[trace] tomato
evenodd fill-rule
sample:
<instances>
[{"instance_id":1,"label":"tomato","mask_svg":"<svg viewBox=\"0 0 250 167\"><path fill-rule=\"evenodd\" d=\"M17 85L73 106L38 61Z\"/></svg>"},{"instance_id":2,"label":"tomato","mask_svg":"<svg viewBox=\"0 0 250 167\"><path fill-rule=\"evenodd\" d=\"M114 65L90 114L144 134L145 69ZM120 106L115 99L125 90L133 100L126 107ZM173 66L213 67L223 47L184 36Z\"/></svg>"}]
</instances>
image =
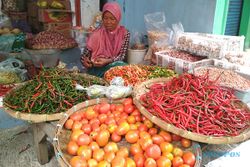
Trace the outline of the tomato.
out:
<instances>
[{"instance_id":1,"label":"tomato","mask_svg":"<svg viewBox=\"0 0 250 167\"><path fill-rule=\"evenodd\" d=\"M97 167L111 167L111 164L105 160L103 160L99 162Z\"/></svg>"},{"instance_id":2,"label":"tomato","mask_svg":"<svg viewBox=\"0 0 250 167\"><path fill-rule=\"evenodd\" d=\"M99 113L99 110L101 105L100 104L96 104L93 109L95 111L98 113Z\"/></svg>"},{"instance_id":3,"label":"tomato","mask_svg":"<svg viewBox=\"0 0 250 167\"><path fill-rule=\"evenodd\" d=\"M173 167L178 167L182 165L183 163L183 159L179 156L177 156L173 158L172 163Z\"/></svg>"},{"instance_id":4,"label":"tomato","mask_svg":"<svg viewBox=\"0 0 250 167\"><path fill-rule=\"evenodd\" d=\"M176 147L172 150L174 151L172 152L174 156L178 156L182 157L183 153L182 149L178 148L180 147Z\"/></svg>"},{"instance_id":5,"label":"tomato","mask_svg":"<svg viewBox=\"0 0 250 167\"><path fill-rule=\"evenodd\" d=\"M184 148L188 148L192 145L192 141L188 139L184 138L181 139L181 144Z\"/></svg>"},{"instance_id":6,"label":"tomato","mask_svg":"<svg viewBox=\"0 0 250 167\"><path fill-rule=\"evenodd\" d=\"M148 138L150 139L139 139L139 143L142 149L145 150L146 150L146 149L149 145L153 144L153 143L152 139Z\"/></svg>"},{"instance_id":7,"label":"tomato","mask_svg":"<svg viewBox=\"0 0 250 167\"><path fill-rule=\"evenodd\" d=\"M98 132L96 139L97 144L101 147L105 146L108 142L109 140L110 134L108 130L100 130L102 131Z\"/></svg>"},{"instance_id":8,"label":"tomato","mask_svg":"<svg viewBox=\"0 0 250 167\"><path fill-rule=\"evenodd\" d=\"M67 152L71 155L77 155L77 151L79 147L75 141L70 141L67 145Z\"/></svg>"},{"instance_id":9,"label":"tomato","mask_svg":"<svg viewBox=\"0 0 250 167\"><path fill-rule=\"evenodd\" d=\"M152 144L148 146L145 151L147 157L152 158L156 160L161 156L161 151L160 147L156 144Z\"/></svg>"},{"instance_id":10,"label":"tomato","mask_svg":"<svg viewBox=\"0 0 250 167\"><path fill-rule=\"evenodd\" d=\"M98 132L101 130L99 125L97 123L93 123L91 126L92 132L95 132L93 131Z\"/></svg>"},{"instance_id":11,"label":"tomato","mask_svg":"<svg viewBox=\"0 0 250 167\"><path fill-rule=\"evenodd\" d=\"M162 142L160 145L161 150L163 153L166 152L171 153L173 150L173 144L172 144L168 142Z\"/></svg>"},{"instance_id":12,"label":"tomato","mask_svg":"<svg viewBox=\"0 0 250 167\"><path fill-rule=\"evenodd\" d=\"M187 164L183 164L178 167L191 167L191 166Z\"/></svg>"},{"instance_id":13,"label":"tomato","mask_svg":"<svg viewBox=\"0 0 250 167\"><path fill-rule=\"evenodd\" d=\"M161 156L162 157L158 158L156 162L158 167L171 167L172 163L171 164L171 159L170 161L167 157Z\"/></svg>"},{"instance_id":14,"label":"tomato","mask_svg":"<svg viewBox=\"0 0 250 167\"><path fill-rule=\"evenodd\" d=\"M148 128L152 128L153 126L153 124L150 120L146 119L145 121L144 119L144 123Z\"/></svg>"},{"instance_id":15,"label":"tomato","mask_svg":"<svg viewBox=\"0 0 250 167\"><path fill-rule=\"evenodd\" d=\"M140 111L136 108L135 109L130 115L136 116L140 116L141 115Z\"/></svg>"},{"instance_id":16,"label":"tomato","mask_svg":"<svg viewBox=\"0 0 250 167\"><path fill-rule=\"evenodd\" d=\"M180 141L182 137L178 135L174 134L170 135L172 136L173 141Z\"/></svg>"},{"instance_id":17,"label":"tomato","mask_svg":"<svg viewBox=\"0 0 250 167\"><path fill-rule=\"evenodd\" d=\"M135 116L131 115L127 117L127 122L130 124L135 124L136 122Z\"/></svg>"},{"instance_id":18,"label":"tomato","mask_svg":"<svg viewBox=\"0 0 250 167\"><path fill-rule=\"evenodd\" d=\"M99 162L103 160L104 158L105 153L103 149L96 149L93 153L93 158L97 161Z\"/></svg>"},{"instance_id":19,"label":"tomato","mask_svg":"<svg viewBox=\"0 0 250 167\"><path fill-rule=\"evenodd\" d=\"M82 134L84 134L84 132L82 130L78 129L73 131L72 132L70 138L70 140L75 141L77 141L78 137Z\"/></svg>"},{"instance_id":20,"label":"tomato","mask_svg":"<svg viewBox=\"0 0 250 167\"><path fill-rule=\"evenodd\" d=\"M90 147L92 151L94 151L100 148L98 144L96 142L92 142L89 144L89 148Z\"/></svg>"},{"instance_id":21,"label":"tomato","mask_svg":"<svg viewBox=\"0 0 250 167\"><path fill-rule=\"evenodd\" d=\"M130 130L137 130L138 128L136 124L130 124Z\"/></svg>"},{"instance_id":22,"label":"tomato","mask_svg":"<svg viewBox=\"0 0 250 167\"><path fill-rule=\"evenodd\" d=\"M112 161L115 157L115 153L113 152L106 152L104 156L104 160L105 160L110 163L112 162Z\"/></svg>"},{"instance_id":23,"label":"tomato","mask_svg":"<svg viewBox=\"0 0 250 167\"><path fill-rule=\"evenodd\" d=\"M112 167L124 167L126 162L125 158L121 156L115 156L115 157L112 161L111 163Z\"/></svg>"},{"instance_id":24,"label":"tomato","mask_svg":"<svg viewBox=\"0 0 250 167\"><path fill-rule=\"evenodd\" d=\"M99 119L98 118L94 118L90 120L89 123L91 126L96 125L98 125L98 127L101 123Z\"/></svg>"},{"instance_id":25,"label":"tomato","mask_svg":"<svg viewBox=\"0 0 250 167\"><path fill-rule=\"evenodd\" d=\"M144 131L140 131L139 133L140 139L151 139L151 136L148 132Z\"/></svg>"},{"instance_id":26,"label":"tomato","mask_svg":"<svg viewBox=\"0 0 250 167\"><path fill-rule=\"evenodd\" d=\"M128 98L124 99L125 100L121 103L125 106L132 105L133 103L133 99L131 98Z\"/></svg>"},{"instance_id":27,"label":"tomato","mask_svg":"<svg viewBox=\"0 0 250 167\"><path fill-rule=\"evenodd\" d=\"M77 139L77 144L80 146L84 145L88 145L91 141L91 137L90 139L89 135L85 134L83 134L79 135L79 137Z\"/></svg>"},{"instance_id":28,"label":"tomato","mask_svg":"<svg viewBox=\"0 0 250 167\"><path fill-rule=\"evenodd\" d=\"M122 137L115 132L113 132L111 136L111 140L115 142L117 142L121 141Z\"/></svg>"},{"instance_id":29,"label":"tomato","mask_svg":"<svg viewBox=\"0 0 250 167\"><path fill-rule=\"evenodd\" d=\"M164 139L165 141L170 142L172 141L172 137L170 133L162 130L163 131L160 131L159 135L161 135Z\"/></svg>"},{"instance_id":30,"label":"tomato","mask_svg":"<svg viewBox=\"0 0 250 167\"><path fill-rule=\"evenodd\" d=\"M74 112L74 113L70 115L70 119L72 119L74 121L80 121L82 118L82 114L79 112Z\"/></svg>"},{"instance_id":31,"label":"tomato","mask_svg":"<svg viewBox=\"0 0 250 167\"><path fill-rule=\"evenodd\" d=\"M80 156L87 161L87 160L91 159L92 153L92 152L91 148L85 145L84 146L80 146L77 151L77 155Z\"/></svg>"},{"instance_id":32,"label":"tomato","mask_svg":"<svg viewBox=\"0 0 250 167\"><path fill-rule=\"evenodd\" d=\"M160 135L156 134L152 136L153 143L159 145L164 142L164 138Z\"/></svg>"},{"instance_id":33,"label":"tomato","mask_svg":"<svg viewBox=\"0 0 250 167\"><path fill-rule=\"evenodd\" d=\"M157 165L156 161L152 158L147 158L145 162L144 163L144 167L157 167Z\"/></svg>"},{"instance_id":34,"label":"tomato","mask_svg":"<svg viewBox=\"0 0 250 167\"><path fill-rule=\"evenodd\" d=\"M129 124L125 121L121 123L120 123L117 128L115 132L119 135L125 135L130 129L130 128Z\"/></svg>"},{"instance_id":35,"label":"tomato","mask_svg":"<svg viewBox=\"0 0 250 167\"><path fill-rule=\"evenodd\" d=\"M132 113L134 111L135 107L133 105L129 105L124 107L124 111L128 114Z\"/></svg>"},{"instance_id":36,"label":"tomato","mask_svg":"<svg viewBox=\"0 0 250 167\"><path fill-rule=\"evenodd\" d=\"M98 118L100 122L100 123L104 123L106 120L107 119L107 115L105 114L100 114L99 113Z\"/></svg>"},{"instance_id":37,"label":"tomato","mask_svg":"<svg viewBox=\"0 0 250 167\"><path fill-rule=\"evenodd\" d=\"M93 107L88 107L85 112L85 115L86 119L90 120L97 117L97 115L98 115L96 111L94 111Z\"/></svg>"},{"instance_id":38,"label":"tomato","mask_svg":"<svg viewBox=\"0 0 250 167\"><path fill-rule=\"evenodd\" d=\"M185 164L192 166L194 166L195 162L196 161L195 156L192 152L188 151L189 152L185 152L182 157Z\"/></svg>"},{"instance_id":39,"label":"tomato","mask_svg":"<svg viewBox=\"0 0 250 167\"><path fill-rule=\"evenodd\" d=\"M157 134L158 130L155 128L150 128L148 131L149 134L152 135Z\"/></svg>"},{"instance_id":40,"label":"tomato","mask_svg":"<svg viewBox=\"0 0 250 167\"><path fill-rule=\"evenodd\" d=\"M64 126L65 128L70 130L70 128L71 130L74 122L72 119L68 119L65 123Z\"/></svg>"},{"instance_id":41,"label":"tomato","mask_svg":"<svg viewBox=\"0 0 250 167\"><path fill-rule=\"evenodd\" d=\"M139 131L147 131L148 129L148 127L144 124L140 124L138 128Z\"/></svg>"},{"instance_id":42,"label":"tomato","mask_svg":"<svg viewBox=\"0 0 250 167\"><path fill-rule=\"evenodd\" d=\"M110 152L114 152L115 154L118 150L118 145L114 142L110 142L106 145L105 145L103 149L104 149L105 153Z\"/></svg>"},{"instance_id":43,"label":"tomato","mask_svg":"<svg viewBox=\"0 0 250 167\"><path fill-rule=\"evenodd\" d=\"M94 159L90 159L87 161L88 167L96 167L98 164L98 162Z\"/></svg>"},{"instance_id":44,"label":"tomato","mask_svg":"<svg viewBox=\"0 0 250 167\"><path fill-rule=\"evenodd\" d=\"M108 130L108 125L104 124L101 124L100 126L100 130Z\"/></svg>"},{"instance_id":45,"label":"tomato","mask_svg":"<svg viewBox=\"0 0 250 167\"><path fill-rule=\"evenodd\" d=\"M110 133L112 133L116 130L117 126L116 124L109 124L107 128Z\"/></svg>"},{"instance_id":46,"label":"tomato","mask_svg":"<svg viewBox=\"0 0 250 167\"><path fill-rule=\"evenodd\" d=\"M114 104L110 104L110 109L113 113L116 109L116 105Z\"/></svg>"},{"instance_id":47,"label":"tomato","mask_svg":"<svg viewBox=\"0 0 250 167\"><path fill-rule=\"evenodd\" d=\"M126 159L125 167L136 167L135 161L134 160L130 158L126 158L125 161Z\"/></svg>"},{"instance_id":48,"label":"tomato","mask_svg":"<svg viewBox=\"0 0 250 167\"><path fill-rule=\"evenodd\" d=\"M174 155L172 153L168 152L163 152L162 156L164 156L168 158L168 159L172 161L174 157Z\"/></svg>"},{"instance_id":49,"label":"tomato","mask_svg":"<svg viewBox=\"0 0 250 167\"><path fill-rule=\"evenodd\" d=\"M92 140L96 141L96 140L98 133L99 132L93 131L88 135L90 136Z\"/></svg>"},{"instance_id":50,"label":"tomato","mask_svg":"<svg viewBox=\"0 0 250 167\"><path fill-rule=\"evenodd\" d=\"M103 103L100 105L99 112L101 114L107 114L110 110L110 104L108 103Z\"/></svg>"},{"instance_id":51,"label":"tomato","mask_svg":"<svg viewBox=\"0 0 250 167\"><path fill-rule=\"evenodd\" d=\"M70 161L70 165L73 167L87 167L87 163L86 160L83 159L79 156L75 156L71 158Z\"/></svg>"},{"instance_id":52,"label":"tomato","mask_svg":"<svg viewBox=\"0 0 250 167\"><path fill-rule=\"evenodd\" d=\"M109 125L112 124L116 124L116 120L113 118L109 118L109 117L105 120L105 124Z\"/></svg>"},{"instance_id":53,"label":"tomato","mask_svg":"<svg viewBox=\"0 0 250 167\"><path fill-rule=\"evenodd\" d=\"M139 153L143 154L143 151L141 147L138 143L134 143L136 144L132 144L130 147L130 153L133 155L139 154Z\"/></svg>"},{"instance_id":54,"label":"tomato","mask_svg":"<svg viewBox=\"0 0 250 167\"><path fill-rule=\"evenodd\" d=\"M124 106L120 104L116 105L116 111L120 112L121 114L124 110Z\"/></svg>"},{"instance_id":55,"label":"tomato","mask_svg":"<svg viewBox=\"0 0 250 167\"><path fill-rule=\"evenodd\" d=\"M139 136L137 131L133 130L130 130L126 133L125 138L128 143L135 143L139 140Z\"/></svg>"},{"instance_id":56,"label":"tomato","mask_svg":"<svg viewBox=\"0 0 250 167\"><path fill-rule=\"evenodd\" d=\"M74 121L73 125L72 126L72 131L79 129L81 129L82 125L83 124L79 121Z\"/></svg>"},{"instance_id":57,"label":"tomato","mask_svg":"<svg viewBox=\"0 0 250 167\"><path fill-rule=\"evenodd\" d=\"M134 155L134 160L136 164L137 167L144 167L144 163L146 159L144 155L142 154L138 154Z\"/></svg>"},{"instance_id":58,"label":"tomato","mask_svg":"<svg viewBox=\"0 0 250 167\"><path fill-rule=\"evenodd\" d=\"M135 115L135 118L137 122L141 122L142 120L140 115Z\"/></svg>"},{"instance_id":59,"label":"tomato","mask_svg":"<svg viewBox=\"0 0 250 167\"><path fill-rule=\"evenodd\" d=\"M125 158L129 156L129 151L127 147L120 147L118 151L116 152L116 156L120 156Z\"/></svg>"},{"instance_id":60,"label":"tomato","mask_svg":"<svg viewBox=\"0 0 250 167\"><path fill-rule=\"evenodd\" d=\"M83 119L79 121L83 124L82 125L88 124L89 121L88 120L84 118L85 119Z\"/></svg>"}]
</instances>

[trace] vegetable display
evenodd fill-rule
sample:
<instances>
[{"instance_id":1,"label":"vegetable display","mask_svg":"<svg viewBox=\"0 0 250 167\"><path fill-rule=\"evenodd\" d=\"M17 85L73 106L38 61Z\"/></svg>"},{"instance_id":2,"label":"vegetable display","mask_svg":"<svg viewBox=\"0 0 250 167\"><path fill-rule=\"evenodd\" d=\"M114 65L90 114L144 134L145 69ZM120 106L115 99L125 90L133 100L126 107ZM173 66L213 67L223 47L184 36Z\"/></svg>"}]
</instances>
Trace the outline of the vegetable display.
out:
<instances>
[{"instance_id":1,"label":"vegetable display","mask_svg":"<svg viewBox=\"0 0 250 167\"><path fill-rule=\"evenodd\" d=\"M126 66L120 66L114 67L107 71L104 76L104 79L109 82L115 77L121 77L124 79L126 87L128 85L133 85L133 86L144 81L148 79L160 77L171 77L176 75L175 72L169 69L162 67L155 66L139 65L128 65Z\"/></svg>"},{"instance_id":2,"label":"vegetable display","mask_svg":"<svg viewBox=\"0 0 250 167\"><path fill-rule=\"evenodd\" d=\"M87 93L85 91L81 92L75 89L75 83L82 85L87 87L93 84L98 84L103 85L106 83L102 80L94 77L86 76L85 77L77 74L70 73L66 71L53 68L48 69L42 69L39 74L32 80L28 82L16 89L7 94L4 99L4 105L13 110L25 113L45 114L49 114L63 112L70 108L74 105L80 102L84 101L88 99Z\"/></svg>"},{"instance_id":3,"label":"vegetable display","mask_svg":"<svg viewBox=\"0 0 250 167\"><path fill-rule=\"evenodd\" d=\"M195 144L191 140L180 137L180 135L177 141L173 134L163 130L154 125L151 121L144 117L134 105L132 98L126 98L120 103L112 103L104 102L84 108L82 108L75 112L71 113L64 123L63 126L62 138L59 138L60 141L68 141L66 142L61 142L61 146L64 156L72 167L81 166L108 166L106 167L131 166L146 167L151 165L161 167L187 165L192 167L200 163L195 156L199 156L198 149L199 147L194 148Z\"/></svg>"},{"instance_id":4,"label":"vegetable display","mask_svg":"<svg viewBox=\"0 0 250 167\"><path fill-rule=\"evenodd\" d=\"M197 56L193 54L188 53L188 52L176 50L174 49L168 49L167 51L166 49L166 54L169 56L176 58L182 59L190 62L194 62L199 61L206 58L206 57Z\"/></svg>"},{"instance_id":5,"label":"vegetable display","mask_svg":"<svg viewBox=\"0 0 250 167\"><path fill-rule=\"evenodd\" d=\"M144 107L151 113L162 119L168 123L185 130L201 134L220 137L221 136L237 136L250 126L250 113L249 108L238 99L236 97L231 90L218 86L215 81L208 80L208 75L197 77L191 74L185 74L174 78L168 82L164 83L165 84L156 83L150 86L149 92L143 94L140 98Z\"/></svg>"}]
</instances>

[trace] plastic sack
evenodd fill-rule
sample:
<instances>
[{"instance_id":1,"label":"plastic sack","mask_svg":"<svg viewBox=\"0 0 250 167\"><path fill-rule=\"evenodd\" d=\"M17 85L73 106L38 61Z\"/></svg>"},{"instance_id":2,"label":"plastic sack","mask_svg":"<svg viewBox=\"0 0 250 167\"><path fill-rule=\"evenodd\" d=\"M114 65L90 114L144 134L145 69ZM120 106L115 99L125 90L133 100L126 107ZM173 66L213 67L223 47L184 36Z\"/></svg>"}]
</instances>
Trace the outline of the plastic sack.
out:
<instances>
[{"instance_id":1,"label":"plastic sack","mask_svg":"<svg viewBox=\"0 0 250 167\"><path fill-rule=\"evenodd\" d=\"M239 65L246 66L250 67L250 53L244 52L226 52L225 55L225 57L221 60L224 61L235 64Z\"/></svg>"},{"instance_id":2,"label":"plastic sack","mask_svg":"<svg viewBox=\"0 0 250 167\"><path fill-rule=\"evenodd\" d=\"M130 86L124 86L110 85L107 89L105 94L107 98L111 99L115 99L124 98L132 94L132 87Z\"/></svg>"},{"instance_id":3,"label":"plastic sack","mask_svg":"<svg viewBox=\"0 0 250 167\"><path fill-rule=\"evenodd\" d=\"M22 69L24 66L24 64L20 61L16 59L12 58L10 58L0 63L0 84L9 84L22 82L26 80L27 78L27 71L26 69Z\"/></svg>"},{"instance_id":4,"label":"plastic sack","mask_svg":"<svg viewBox=\"0 0 250 167\"><path fill-rule=\"evenodd\" d=\"M154 53L152 49L152 45L154 45L157 41L161 41L164 42L166 47L170 44L169 42L171 34L172 34L172 30L169 28L167 26L165 15L163 12L158 12L154 13L146 14L144 17L146 27L148 35L148 39L149 47L148 51L145 57L145 61L146 60L152 59L152 56Z\"/></svg>"},{"instance_id":5,"label":"plastic sack","mask_svg":"<svg viewBox=\"0 0 250 167\"><path fill-rule=\"evenodd\" d=\"M115 77L110 81L110 85L123 86L124 86L124 81L122 77Z\"/></svg>"},{"instance_id":6,"label":"plastic sack","mask_svg":"<svg viewBox=\"0 0 250 167\"><path fill-rule=\"evenodd\" d=\"M0 51L4 52L8 52L8 53L12 51L12 47L14 43L16 38L15 39L15 35L11 34L7 34L9 35L1 35L0 38Z\"/></svg>"},{"instance_id":7,"label":"plastic sack","mask_svg":"<svg viewBox=\"0 0 250 167\"><path fill-rule=\"evenodd\" d=\"M138 32L139 31L132 31L130 44L130 48L136 50L141 50L145 49L145 45L144 36L143 34Z\"/></svg>"}]
</instances>

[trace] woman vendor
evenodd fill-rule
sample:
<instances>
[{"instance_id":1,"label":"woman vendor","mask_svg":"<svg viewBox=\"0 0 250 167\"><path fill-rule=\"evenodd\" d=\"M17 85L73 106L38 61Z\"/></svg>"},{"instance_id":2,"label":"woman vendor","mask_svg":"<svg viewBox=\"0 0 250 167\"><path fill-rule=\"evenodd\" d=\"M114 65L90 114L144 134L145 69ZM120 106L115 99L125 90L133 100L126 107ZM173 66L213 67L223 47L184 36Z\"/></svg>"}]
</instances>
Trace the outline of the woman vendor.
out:
<instances>
[{"instance_id":1,"label":"woman vendor","mask_svg":"<svg viewBox=\"0 0 250 167\"><path fill-rule=\"evenodd\" d=\"M102 22L102 26L94 31L87 40L87 44L85 48L82 56L81 61L85 68L87 68L87 73L95 76L102 77L106 71L112 67L116 66L127 65L123 62L127 53L129 42L130 34L128 30L123 26L119 25L121 18L121 11L118 3L114 2L109 2L104 5L103 9Z\"/></svg>"}]
</instances>

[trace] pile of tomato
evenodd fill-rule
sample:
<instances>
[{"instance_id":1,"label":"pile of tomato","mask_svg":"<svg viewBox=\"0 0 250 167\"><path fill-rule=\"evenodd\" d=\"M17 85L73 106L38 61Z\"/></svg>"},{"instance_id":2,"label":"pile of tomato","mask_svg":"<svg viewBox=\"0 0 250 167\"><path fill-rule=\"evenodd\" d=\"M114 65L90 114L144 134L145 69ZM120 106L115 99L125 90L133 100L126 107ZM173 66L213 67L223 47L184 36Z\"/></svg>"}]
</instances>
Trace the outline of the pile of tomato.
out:
<instances>
[{"instance_id":1,"label":"pile of tomato","mask_svg":"<svg viewBox=\"0 0 250 167\"><path fill-rule=\"evenodd\" d=\"M65 123L64 127L72 132L67 146L67 153L71 155L72 157L69 162L72 167L83 167L87 166L92 167L136 167L134 166L143 167L193 167L196 161L195 154L187 149L192 146L192 141L181 137L163 130L154 125L153 123L142 115L133 103L132 98L126 98L122 103L118 104L101 103L76 112L71 115Z\"/></svg>"}]
</instances>

